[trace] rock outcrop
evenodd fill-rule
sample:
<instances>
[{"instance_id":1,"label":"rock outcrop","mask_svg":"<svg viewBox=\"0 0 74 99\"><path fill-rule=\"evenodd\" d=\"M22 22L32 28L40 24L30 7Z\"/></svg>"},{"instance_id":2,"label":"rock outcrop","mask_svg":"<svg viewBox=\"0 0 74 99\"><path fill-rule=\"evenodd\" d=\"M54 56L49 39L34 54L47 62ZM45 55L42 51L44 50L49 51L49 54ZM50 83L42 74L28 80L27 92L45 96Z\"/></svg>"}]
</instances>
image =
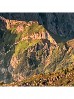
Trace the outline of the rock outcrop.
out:
<instances>
[{"instance_id":1,"label":"rock outcrop","mask_svg":"<svg viewBox=\"0 0 74 99\"><path fill-rule=\"evenodd\" d=\"M26 22L24 21L12 20L1 17L0 18L0 81L4 82L2 83L18 82L22 81L27 78L27 79L31 77L37 76L42 74L44 75L52 73L55 74L59 71L60 73L65 72L65 73L70 70L70 71L74 69L73 67L74 65L74 41L73 39L69 41L65 42L66 41L60 43L56 42L56 41L54 38L57 36L57 40L60 38L56 35L56 29L54 33L50 32L49 32L41 25L36 21L32 21ZM46 19L44 18L39 14L40 15L42 20ZM59 79L57 76L55 79ZM45 21L42 23L45 24ZM50 80L49 83L52 83ZM52 35L53 33L53 37ZM45 83L44 81L43 83ZM53 17L52 18L53 20Z\"/></svg>"},{"instance_id":2,"label":"rock outcrop","mask_svg":"<svg viewBox=\"0 0 74 99\"><path fill-rule=\"evenodd\" d=\"M68 40L74 38L74 24L73 26L74 22L74 13L0 13L0 15L5 17L6 18L10 19L11 20L16 20L31 21L37 21L41 24L50 32L50 31L55 34L60 34L58 35L63 36L63 40L64 38Z\"/></svg>"},{"instance_id":3,"label":"rock outcrop","mask_svg":"<svg viewBox=\"0 0 74 99\"><path fill-rule=\"evenodd\" d=\"M4 57L2 53L3 60L4 59L2 64L2 59L1 61L1 65L2 65L6 68L4 73L3 74L6 72L8 75L8 72L11 76L11 80L9 77L9 82L16 79L17 80L18 80L20 76L21 79L20 80L24 79L23 78L31 76L35 74L41 73L45 65L45 60L50 54L50 47L53 46L54 48L58 46L56 42L48 32L45 28L36 21L25 22L25 21L12 20L6 19L2 17L1 16L0 20L5 23L3 24L1 23L4 27L5 25L5 29L3 29L4 33L2 40L3 38L3 45L2 50L4 47ZM6 81L4 82L8 82L7 78L8 76L4 80ZM40 65L44 65L42 66L40 68ZM6 76L3 76L3 77L4 78ZM41 68L41 70L38 69ZM3 70L3 68L1 69Z\"/></svg>"}]
</instances>

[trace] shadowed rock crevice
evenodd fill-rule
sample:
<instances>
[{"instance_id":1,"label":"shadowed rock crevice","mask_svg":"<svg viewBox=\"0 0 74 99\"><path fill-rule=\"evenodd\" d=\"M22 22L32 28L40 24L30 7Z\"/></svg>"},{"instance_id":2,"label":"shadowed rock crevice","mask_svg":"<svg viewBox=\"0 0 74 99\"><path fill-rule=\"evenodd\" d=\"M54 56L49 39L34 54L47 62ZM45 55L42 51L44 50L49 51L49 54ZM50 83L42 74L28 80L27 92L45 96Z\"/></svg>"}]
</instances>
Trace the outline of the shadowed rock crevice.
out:
<instances>
[{"instance_id":1,"label":"shadowed rock crevice","mask_svg":"<svg viewBox=\"0 0 74 99\"><path fill-rule=\"evenodd\" d=\"M11 48L9 47L12 46L14 44L16 36L15 34L11 34L11 31L7 30L6 27L6 23L2 20L0 20L0 81L3 81L5 83L9 83L13 81L12 75L10 71L9 66L11 68L9 64L10 64L10 61L15 50L15 46ZM11 40L12 39L14 40Z\"/></svg>"}]
</instances>

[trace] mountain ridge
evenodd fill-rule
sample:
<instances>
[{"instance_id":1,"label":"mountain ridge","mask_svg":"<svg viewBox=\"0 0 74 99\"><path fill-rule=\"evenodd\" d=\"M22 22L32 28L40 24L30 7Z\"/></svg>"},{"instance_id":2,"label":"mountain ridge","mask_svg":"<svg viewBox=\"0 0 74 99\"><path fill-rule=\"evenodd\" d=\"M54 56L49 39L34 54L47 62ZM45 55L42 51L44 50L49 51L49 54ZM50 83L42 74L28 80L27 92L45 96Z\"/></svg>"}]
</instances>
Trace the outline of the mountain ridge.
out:
<instances>
[{"instance_id":1,"label":"mountain ridge","mask_svg":"<svg viewBox=\"0 0 74 99\"><path fill-rule=\"evenodd\" d=\"M1 73L0 81L3 81L3 83L10 83L14 82L14 84L15 86L15 83L21 81L21 82L25 80L23 79L28 79L36 75L36 76L40 74L44 75L48 74L49 77L49 74L55 74L59 71L60 73L65 72L72 70L73 70L74 62L73 63L74 57L74 39L67 41L67 42L60 40L61 41L60 43L58 39L58 43L54 38L55 38L57 37L59 40L59 36L55 36L57 34L54 34L53 32L54 39L52 36L51 37L52 32L49 33L45 28L36 21L31 21L27 22L23 21L13 20L7 19L0 17L0 29L1 33L0 40L0 75Z\"/></svg>"},{"instance_id":2,"label":"mountain ridge","mask_svg":"<svg viewBox=\"0 0 74 99\"><path fill-rule=\"evenodd\" d=\"M11 74L11 72L10 73L10 74L15 76L16 75L17 77L18 73L20 75L31 75L29 74L26 73L32 73L30 70L30 69L34 69L35 67L35 71L33 70L35 72L39 70L36 70L36 67L37 69L39 64L44 64L40 62L44 60L43 57L45 57L46 58L49 54L50 46L56 47L57 45L56 41L52 38L42 25L39 25L38 22L34 21L27 22L27 23L23 21L11 20L6 19L2 20L2 17L1 19L5 24L5 28L4 30L5 32L3 36L4 40L3 42L4 47L3 47L5 55L4 58L4 62L5 66L7 64L8 71L9 71L15 72ZM24 53L27 56L23 56ZM26 68L25 69L24 69L21 71L22 68ZM25 59L25 60L22 59L26 58ZM23 74L21 74L22 72ZM25 72L26 74L24 74ZM4 24L3 25L4 27ZM3 28L2 29L3 31ZM9 58L10 57L12 58ZM27 62L24 62L25 61ZM22 67L23 66L25 67ZM25 70L26 69L26 72Z\"/></svg>"}]
</instances>

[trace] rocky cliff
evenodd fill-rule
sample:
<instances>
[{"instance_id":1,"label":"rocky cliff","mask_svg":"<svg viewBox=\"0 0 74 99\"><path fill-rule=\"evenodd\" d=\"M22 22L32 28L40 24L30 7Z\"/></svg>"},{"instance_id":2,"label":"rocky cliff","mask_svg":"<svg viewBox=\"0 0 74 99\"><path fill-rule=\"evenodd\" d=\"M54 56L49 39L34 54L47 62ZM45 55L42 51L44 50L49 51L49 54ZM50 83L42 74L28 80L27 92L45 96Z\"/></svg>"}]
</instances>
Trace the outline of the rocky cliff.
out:
<instances>
[{"instance_id":1,"label":"rocky cliff","mask_svg":"<svg viewBox=\"0 0 74 99\"><path fill-rule=\"evenodd\" d=\"M66 41L71 39L74 38L74 24L73 26L74 22L74 13L0 13L0 15L5 17L6 18L14 20L18 20L31 21L38 21L40 25L41 23L49 32L53 32L51 34L53 37L54 39L54 35L52 34L59 34L56 36L60 35L64 39L65 37Z\"/></svg>"},{"instance_id":2,"label":"rocky cliff","mask_svg":"<svg viewBox=\"0 0 74 99\"><path fill-rule=\"evenodd\" d=\"M6 79L4 78L5 76L2 76L2 80L3 78L5 82L8 82L9 79L11 82L11 79L18 81L20 76L20 80L28 76L31 76L38 73L42 72L43 69L45 65L45 60L50 54L51 51L52 53L51 47L55 48L56 46L57 48L57 44L56 42L48 32L42 25L39 25L39 23L35 21L31 21L29 22L13 20L6 19L2 17L0 17L1 23L1 33L3 33L2 37L1 38L1 51L2 49L1 54L1 70L5 70L2 72L1 71L2 75L4 75L6 72ZM38 69L41 68L41 70Z\"/></svg>"},{"instance_id":3,"label":"rocky cliff","mask_svg":"<svg viewBox=\"0 0 74 99\"><path fill-rule=\"evenodd\" d=\"M24 79L25 79L36 76L41 74L44 75L52 73L53 74L54 72L54 74L59 72L60 74L66 71L70 71L73 70L74 66L74 40L72 39L66 42L63 37L63 41L62 38L59 34L59 33L55 34L56 30L53 34L51 31L49 32L40 24L36 21L32 21L26 22L28 21L13 20L7 19L3 17L0 17L0 76L0 81L3 81L3 83L17 82L24 81ZM59 43L59 39L60 37L60 41ZM62 36L64 37L63 34ZM57 41L56 39L57 37ZM11 18L11 15L10 16Z\"/></svg>"}]
</instances>

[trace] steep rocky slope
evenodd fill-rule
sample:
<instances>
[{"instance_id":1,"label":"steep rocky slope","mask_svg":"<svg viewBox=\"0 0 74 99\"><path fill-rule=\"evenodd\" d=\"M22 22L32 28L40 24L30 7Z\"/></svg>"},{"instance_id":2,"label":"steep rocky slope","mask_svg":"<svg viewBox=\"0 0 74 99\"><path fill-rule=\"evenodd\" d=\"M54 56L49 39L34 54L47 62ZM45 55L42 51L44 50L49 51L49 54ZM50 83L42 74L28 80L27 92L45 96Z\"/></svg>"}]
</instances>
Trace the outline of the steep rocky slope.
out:
<instances>
[{"instance_id":1,"label":"steep rocky slope","mask_svg":"<svg viewBox=\"0 0 74 99\"><path fill-rule=\"evenodd\" d=\"M43 26L38 24L38 22L32 21L28 22L22 21L12 20L6 19L2 17L0 17L3 24L1 27L1 31L4 31L3 37L1 34L2 38L0 39L4 41L1 41L1 70L3 70L2 75L5 74L6 76L6 80L4 77L4 81L7 82L11 81L11 77L12 79L13 80L17 80L15 81L21 80L26 77L29 76L43 72L43 68L45 67L45 59L49 56L52 51L50 48L53 47L54 49L57 45L56 41L55 41L45 29ZM3 80L3 75L2 78ZM19 78L20 76L20 80Z\"/></svg>"},{"instance_id":2,"label":"steep rocky slope","mask_svg":"<svg viewBox=\"0 0 74 99\"><path fill-rule=\"evenodd\" d=\"M63 37L63 40L65 38L67 40L74 38L74 13L0 13L0 15L5 17L6 18L14 20L18 20L31 21L38 21L40 25L41 24L50 32L51 30L52 33L50 34L54 37L55 36L51 34L53 33L54 34L58 34L57 37L59 35Z\"/></svg>"},{"instance_id":3,"label":"steep rocky slope","mask_svg":"<svg viewBox=\"0 0 74 99\"><path fill-rule=\"evenodd\" d=\"M13 86L14 85L16 85L16 81L18 86L18 82L21 82L21 87L23 84L22 85L23 81L25 85L25 81L27 78L29 83L30 82L35 81L32 79L35 75L35 78L33 79L41 79L41 76L40 77L40 78L37 76L42 74L44 79L46 75L50 78L51 77L58 75L58 72L60 73L59 75L62 75L63 72L65 74L64 77L66 77L67 72L69 72L73 71L74 65L74 39L70 40L66 42L61 40L62 38L62 37L53 33L53 37L51 36L52 32L48 32L45 28L36 21L31 21L27 22L23 21L13 20L6 19L2 17L0 17L0 76L1 74L0 78L1 84L6 83L14 82ZM59 36L60 38L61 43L59 43ZM56 42L56 37L58 38L57 43ZM54 85L52 84L45 84L48 85ZM63 86L64 84L64 83L62 84ZM61 86L61 83L59 83L60 84ZM10 85L12 85L11 83ZM56 83L55 85L57 85ZM30 78L30 81L29 80Z\"/></svg>"}]
</instances>

